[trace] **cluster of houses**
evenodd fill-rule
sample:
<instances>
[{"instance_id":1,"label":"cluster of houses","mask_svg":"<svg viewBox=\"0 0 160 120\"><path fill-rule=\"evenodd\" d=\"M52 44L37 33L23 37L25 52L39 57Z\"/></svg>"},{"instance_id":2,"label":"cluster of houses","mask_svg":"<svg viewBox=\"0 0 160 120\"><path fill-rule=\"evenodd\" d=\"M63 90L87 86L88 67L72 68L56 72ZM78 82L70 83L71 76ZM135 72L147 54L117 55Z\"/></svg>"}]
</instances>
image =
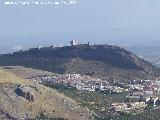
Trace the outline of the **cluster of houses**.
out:
<instances>
[{"instance_id":1,"label":"cluster of houses","mask_svg":"<svg viewBox=\"0 0 160 120\"><path fill-rule=\"evenodd\" d=\"M129 90L115 85L111 85L109 82L105 81L102 80L97 78L93 78L88 76L83 75L83 76L79 74L65 74L63 75L46 76L41 76L32 78L30 79L37 81L41 83L42 82L47 82L52 84L56 84L69 85L73 87L77 88L77 90L94 91L108 91L113 92L120 93L124 91L128 91Z\"/></svg>"},{"instance_id":2,"label":"cluster of houses","mask_svg":"<svg viewBox=\"0 0 160 120\"><path fill-rule=\"evenodd\" d=\"M77 74L66 74L62 75L58 75L46 76L41 76L32 78L30 79L35 80L41 83L42 82L48 82L52 84L70 85L71 86L77 88L77 90L94 91L106 91L120 93L125 91L129 94L125 98L131 100L130 102L118 103L113 103L112 106L113 109L111 110L120 111L127 111L136 109L140 109L145 108L148 104L155 106L158 104L160 104L160 96L159 98L160 92L160 81L148 80L132 81L129 83L110 83L106 81L96 78L91 78L93 77ZM134 100L133 102L132 100L133 98Z\"/></svg>"},{"instance_id":3,"label":"cluster of houses","mask_svg":"<svg viewBox=\"0 0 160 120\"><path fill-rule=\"evenodd\" d=\"M125 84L125 87L128 88L129 93L126 97L127 100L128 98L130 102L122 103L116 103L112 104L112 106L113 110L118 111L127 111L135 109L140 109L144 108L148 105L154 106L154 107L158 105L160 105L160 81L148 80L143 80L139 81L135 81L129 84ZM131 102L133 100L136 102Z\"/></svg>"},{"instance_id":4,"label":"cluster of houses","mask_svg":"<svg viewBox=\"0 0 160 120\"><path fill-rule=\"evenodd\" d=\"M138 110L136 109L140 110L138 109L143 109L148 105L144 102L135 102L131 103L113 103L112 105L112 109L117 112L127 111L134 110Z\"/></svg>"},{"instance_id":5,"label":"cluster of houses","mask_svg":"<svg viewBox=\"0 0 160 120\"><path fill-rule=\"evenodd\" d=\"M136 88L139 88L134 91L134 89L132 89L132 92L126 97L137 99L139 99L139 101L143 101L147 103L153 103L154 106L160 102L159 96L160 94L160 81L149 80L145 80L143 81L136 86L141 86Z\"/></svg>"},{"instance_id":6,"label":"cluster of houses","mask_svg":"<svg viewBox=\"0 0 160 120\"><path fill-rule=\"evenodd\" d=\"M29 78L32 80L37 81L41 83L43 82L47 82L52 84L56 84L69 85L73 87L75 87L79 90L95 91L96 89L97 88L101 90L105 89L104 86L108 85L108 82L104 81L103 84L101 79L94 78L87 76L83 75L85 76L83 76L79 74L63 74L65 75L61 75L45 76L38 76L33 78Z\"/></svg>"}]
</instances>

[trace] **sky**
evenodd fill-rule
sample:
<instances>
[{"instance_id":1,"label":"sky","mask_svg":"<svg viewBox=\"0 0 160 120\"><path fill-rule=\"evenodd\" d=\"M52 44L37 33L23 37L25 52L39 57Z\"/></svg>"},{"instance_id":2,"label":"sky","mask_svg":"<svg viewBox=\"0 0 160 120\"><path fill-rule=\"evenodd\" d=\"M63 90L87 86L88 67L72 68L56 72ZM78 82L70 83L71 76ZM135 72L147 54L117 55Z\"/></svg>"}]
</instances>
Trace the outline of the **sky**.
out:
<instances>
[{"instance_id":1,"label":"sky","mask_svg":"<svg viewBox=\"0 0 160 120\"><path fill-rule=\"evenodd\" d=\"M160 45L160 0L77 0L77 3L74 5L30 5L26 6L22 5L14 6L9 7L3 3L10 0L0 0L0 48L17 49L33 47L38 46L47 46L53 44L57 46L67 45L70 40L76 40L84 43L89 41L94 44L113 44L125 46L142 45ZM52 1L61 1L59 0L49 0ZM15 2L19 0L11 0ZM32 0L25 0L30 1ZM67 0L60 0L65 1Z\"/></svg>"}]
</instances>

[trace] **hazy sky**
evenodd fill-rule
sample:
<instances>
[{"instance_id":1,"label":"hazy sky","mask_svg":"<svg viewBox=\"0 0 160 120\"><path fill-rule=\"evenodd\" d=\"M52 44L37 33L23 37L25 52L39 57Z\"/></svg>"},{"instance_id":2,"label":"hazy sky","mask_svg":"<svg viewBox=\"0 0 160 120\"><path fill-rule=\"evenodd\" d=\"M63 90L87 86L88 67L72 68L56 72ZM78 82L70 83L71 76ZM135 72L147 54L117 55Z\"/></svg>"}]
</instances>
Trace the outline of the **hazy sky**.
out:
<instances>
[{"instance_id":1,"label":"hazy sky","mask_svg":"<svg viewBox=\"0 0 160 120\"><path fill-rule=\"evenodd\" d=\"M160 45L160 0L78 0L77 5L67 6L63 5L55 6L56 5L48 6L40 6L38 7L34 6L22 7L22 6L10 8L2 2L10 0L0 0L0 46L9 46L18 47L23 46L23 47L53 44L59 45L62 44L67 44L69 40L74 39L83 42L89 41L93 43L107 43L131 45L139 43L142 45L143 43L150 44L152 40L155 45ZM11 1L17 1L13 0Z\"/></svg>"}]
</instances>

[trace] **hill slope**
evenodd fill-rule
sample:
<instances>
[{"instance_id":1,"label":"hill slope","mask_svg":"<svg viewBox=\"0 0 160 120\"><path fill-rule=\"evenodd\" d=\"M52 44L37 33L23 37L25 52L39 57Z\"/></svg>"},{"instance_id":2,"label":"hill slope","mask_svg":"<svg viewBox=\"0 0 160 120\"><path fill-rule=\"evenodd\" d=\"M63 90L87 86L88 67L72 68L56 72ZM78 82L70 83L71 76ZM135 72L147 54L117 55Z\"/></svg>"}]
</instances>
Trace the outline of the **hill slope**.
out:
<instances>
[{"instance_id":1,"label":"hill slope","mask_svg":"<svg viewBox=\"0 0 160 120\"><path fill-rule=\"evenodd\" d=\"M69 46L53 48L54 47L47 47L39 49L37 48L31 49L27 51L23 51L12 53L14 54L1 55L0 58L0 65L8 66L9 65L18 65L22 66L35 68L49 71L62 74L65 73L76 73L88 75L95 77L98 77L109 80L114 78L123 80L134 79L155 79L155 76L159 76L159 70L154 66L148 62L140 58L134 54L122 48L116 46L108 45L78 45L74 46Z\"/></svg>"},{"instance_id":2,"label":"hill slope","mask_svg":"<svg viewBox=\"0 0 160 120\"><path fill-rule=\"evenodd\" d=\"M1 69L0 72L0 118L3 120L4 117L4 119L15 120L27 119L36 118L41 112L46 113L48 117L57 118L62 118L72 120L88 120L91 115L90 114L87 110L83 109L73 100L59 93L55 90L49 88L34 82L25 80L18 77L11 73L5 71Z\"/></svg>"}]
</instances>

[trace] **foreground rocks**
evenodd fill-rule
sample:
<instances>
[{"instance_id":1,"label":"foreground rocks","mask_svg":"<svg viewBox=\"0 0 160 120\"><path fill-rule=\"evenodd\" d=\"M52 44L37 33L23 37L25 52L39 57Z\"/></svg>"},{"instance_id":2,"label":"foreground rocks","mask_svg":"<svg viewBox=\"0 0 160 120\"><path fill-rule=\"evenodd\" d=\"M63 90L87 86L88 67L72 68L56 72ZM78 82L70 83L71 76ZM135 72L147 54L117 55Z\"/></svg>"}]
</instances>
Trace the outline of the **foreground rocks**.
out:
<instances>
[{"instance_id":1,"label":"foreground rocks","mask_svg":"<svg viewBox=\"0 0 160 120\"><path fill-rule=\"evenodd\" d=\"M86 109L82 109L76 102L69 98L61 94L42 85L37 84L21 85L14 84L10 83L3 83L5 84L0 84L0 119L3 120L19 120L35 118L42 112L44 112L48 117L57 118L63 118L71 120L88 120L92 118L90 113Z\"/></svg>"},{"instance_id":2,"label":"foreground rocks","mask_svg":"<svg viewBox=\"0 0 160 120\"><path fill-rule=\"evenodd\" d=\"M34 101L33 90L28 86L18 86L18 87L15 91L18 96L21 96L25 98L30 102L33 102Z\"/></svg>"}]
</instances>

